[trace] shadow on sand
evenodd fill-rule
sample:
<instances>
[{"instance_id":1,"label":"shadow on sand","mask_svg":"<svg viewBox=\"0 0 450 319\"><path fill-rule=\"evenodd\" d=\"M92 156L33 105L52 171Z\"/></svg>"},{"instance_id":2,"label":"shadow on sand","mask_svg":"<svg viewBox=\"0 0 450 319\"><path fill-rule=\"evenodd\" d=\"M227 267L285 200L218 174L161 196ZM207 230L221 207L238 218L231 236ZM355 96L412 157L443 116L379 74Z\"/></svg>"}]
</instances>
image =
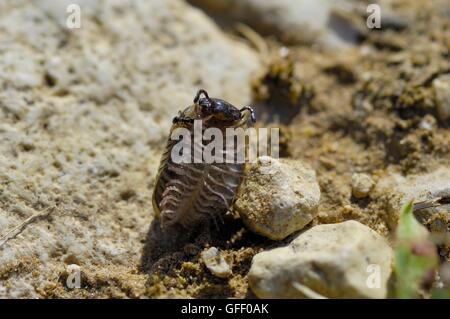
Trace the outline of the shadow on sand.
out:
<instances>
[{"instance_id":1,"label":"shadow on sand","mask_svg":"<svg viewBox=\"0 0 450 319\"><path fill-rule=\"evenodd\" d=\"M230 239L244 227L240 219L236 219L231 216L225 216L224 220L224 224L220 225L219 230L214 224L204 223L200 224L190 229L187 229L180 226L175 226L166 230L161 229L159 220L155 218L152 223L148 231L143 250L141 260L141 271L148 273L169 273L178 262L191 260L201 252L206 246L214 246L220 249L227 249L232 248L233 244Z\"/></svg>"}]
</instances>

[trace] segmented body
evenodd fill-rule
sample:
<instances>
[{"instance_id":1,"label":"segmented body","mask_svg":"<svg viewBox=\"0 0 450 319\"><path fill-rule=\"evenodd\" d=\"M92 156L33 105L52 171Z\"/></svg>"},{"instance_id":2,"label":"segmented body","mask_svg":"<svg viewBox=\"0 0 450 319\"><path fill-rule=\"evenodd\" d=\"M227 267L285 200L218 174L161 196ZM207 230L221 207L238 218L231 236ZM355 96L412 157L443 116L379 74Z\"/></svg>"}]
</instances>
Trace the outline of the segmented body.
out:
<instances>
[{"instance_id":1,"label":"segmented body","mask_svg":"<svg viewBox=\"0 0 450 319\"><path fill-rule=\"evenodd\" d=\"M175 163L172 159L171 153L174 146L178 141L171 140L170 137L162 157L156 181L153 197L153 206L156 213L160 218L163 227L178 224L185 227L206 219L211 219L217 224L233 203L237 189L242 180L245 167L245 163ZM214 126L224 131L228 126L247 128L248 122L247 118L229 122L214 121ZM193 137L194 131L193 124L187 121L180 123L174 123L170 132L179 127L184 127L190 130ZM180 116L189 118L194 116L191 110L187 109ZM200 149L208 143L202 141L200 145L193 143L192 148L192 155L195 148ZM204 121L203 131L212 125ZM226 148L225 133L223 145L223 153L227 152ZM236 151L235 147L232 152Z\"/></svg>"},{"instance_id":2,"label":"segmented body","mask_svg":"<svg viewBox=\"0 0 450 319\"><path fill-rule=\"evenodd\" d=\"M155 192L155 201L161 215L168 214L172 214L179 221L176 223L186 226L206 217L211 217L213 221L222 216L232 204L236 191L242 179L244 164L239 164L213 163L209 164L203 163L174 163L170 157L170 153L174 142L170 141L164 154Z\"/></svg>"}]
</instances>

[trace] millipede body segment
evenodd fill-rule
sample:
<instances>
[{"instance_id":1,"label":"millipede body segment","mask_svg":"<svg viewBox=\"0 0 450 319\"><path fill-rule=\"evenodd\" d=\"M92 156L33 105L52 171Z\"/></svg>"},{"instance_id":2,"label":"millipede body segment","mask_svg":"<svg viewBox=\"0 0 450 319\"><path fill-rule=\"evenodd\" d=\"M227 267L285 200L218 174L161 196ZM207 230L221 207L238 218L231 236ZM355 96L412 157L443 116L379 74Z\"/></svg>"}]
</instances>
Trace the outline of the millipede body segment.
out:
<instances>
[{"instance_id":1,"label":"millipede body segment","mask_svg":"<svg viewBox=\"0 0 450 319\"><path fill-rule=\"evenodd\" d=\"M228 210L233 202L237 190L243 178L245 163L237 161L230 162L226 161L222 163L205 161L195 162L194 157L195 152L201 152L210 141L191 139L190 154L192 160L188 162L179 162L174 160L172 151L178 142L170 137L162 157L156 180L153 196L153 206L155 214L160 218L161 226L165 229L177 224L186 227L207 219L212 220L217 223ZM254 111L249 107L245 107L239 110L228 102L218 99L210 98L205 90L199 90L194 99L194 103L173 119L171 134L178 128L186 128L194 137L194 124L196 120L201 121L202 135L207 128L217 128L224 134L220 135L223 140L223 147L222 151L225 158L231 152L231 156L236 159L238 144L232 149L226 149L226 128L248 128L255 120Z\"/></svg>"}]
</instances>

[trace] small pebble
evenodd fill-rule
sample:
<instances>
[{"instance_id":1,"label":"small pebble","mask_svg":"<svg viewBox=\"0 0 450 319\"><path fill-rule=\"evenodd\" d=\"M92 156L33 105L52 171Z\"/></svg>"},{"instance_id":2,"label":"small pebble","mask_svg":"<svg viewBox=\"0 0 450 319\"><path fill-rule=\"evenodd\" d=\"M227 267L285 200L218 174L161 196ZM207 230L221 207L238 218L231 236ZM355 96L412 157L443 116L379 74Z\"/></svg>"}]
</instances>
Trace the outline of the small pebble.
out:
<instances>
[{"instance_id":1,"label":"small pebble","mask_svg":"<svg viewBox=\"0 0 450 319\"><path fill-rule=\"evenodd\" d=\"M283 48L282 46L279 50L279 53L280 57L285 58L288 56L290 51L289 48L283 46Z\"/></svg>"},{"instance_id":2,"label":"small pebble","mask_svg":"<svg viewBox=\"0 0 450 319\"><path fill-rule=\"evenodd\" d=\"M232 273L231 269L229 265L226 261L220 254L219 250L215 247L211 247L201 253L202 260L211 273L217 277L221 278L225 278L229 277Z\"/></svg>"},{"instance_id":3,"label":"small pebble","mask_svg":"<svg viewBox=\"0 0 450 319\"><path fill-rule=\"evenodd\" d=\"M434 80L432 84L434 89L436 101L437 112L440 120L442 121L446 121L450 119L450 74L446 74L439 77Z\"/></svg>"},{"instance_id":4,"label":"small pebble","mask_svg":"<svg viewBox=\"0 0 450 319\"><path fill-rule=\"evenodd\" d=\"M432 130L436 128L436 120L432 115L428 114L426 115L425 115L419 124L419 127L422 129L429 131L434 131Z\"/></svg>"},{"instance_id":5,"label":"small pebble","mask_svg":"<svg viewBox=\"0 0 450 319\"><path fill-rule=\"evenodd\" d=\"M317 215L320 196L320 189L316 179L315 171L300 161L283 159L279 160L266 156L261 156L255 164L251 165L246 178L240 187L239 194L234 206L246 226L254 232L274 240L281 240L306 226Z\"/></svg>"},{"instance_id":6,"label":"small pebble","mask_svg":"<svg viewBox=\"0 0 450 319\"><path fill-rule=\"evenodd\" d=\"M418 202L432 199L438 197L450 195L450 169L446 164L430 172L414 175L412 174L407 176L397 173L388 174L377 181L376 186L373 191L374 197L379 198L386 201L386 220L388 227L393 229L397 227L399 217L399 213L404 203L412 198ZM416 217L427 220L432 217L431 221L437 222L436 219L441 220L445 225L450 217L448 213L450 205L432 208L420 211L416 213ZM438 212L442 212L442 214L435 214Z\"/></svg>"},{"instance_id":7,"label":"small pebble","mask_svg":"<svg viewBox=\"0 0 450 319\"><path fill-rule=\"evenodd\" d=\"M373 188L374 184L374 182L370 176L366 174L360 173L362 174L356 173L352 175L352 192L354 197L359 198L366 198Z\"/></svg>"}]
</instances>

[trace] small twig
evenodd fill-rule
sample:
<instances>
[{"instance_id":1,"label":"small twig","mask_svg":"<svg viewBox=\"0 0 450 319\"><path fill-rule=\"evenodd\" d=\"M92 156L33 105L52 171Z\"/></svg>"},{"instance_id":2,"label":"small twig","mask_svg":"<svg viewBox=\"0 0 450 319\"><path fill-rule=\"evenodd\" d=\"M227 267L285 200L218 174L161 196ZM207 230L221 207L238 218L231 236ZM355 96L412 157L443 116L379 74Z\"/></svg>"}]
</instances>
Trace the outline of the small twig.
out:
<instances>
[{"instance_id":1,"label":"small twig","mask_svg":"<svg viewBox=\"0 0 450 319\"><path fill-rule=\"evenodd\" d=\"M269 60L269 49L267 44L265 40L255 31L251 28L245 24L239 22L236 26L236 30L246 38L256 49L259 52L262 57L264 62L267 63Z\"/></svg>"},{"instance_id":2,"label":"small twig","mask_svg":"<svg viewBox=\"0 0 450 319\"><path fill-rule=\"evenodd\" d=\"M300 292L305 296L310 299L328 299L328 298L316 292L310 288L306 286L299 283L300 282L295 282L291 284L293 285L293 287Z\"/></svg>"},{"instance_id":3,"label":"small twig","mask_svg":"<svg viewBox=\"0 0 450 319\"><path fill-rule=\"evenodd\" d=\"M55 209L55 206L50 206L43 210L34 214L25 220L20 224L9 231L4 235L5 236L0 237L0 248L10 240L14 238L22 232L25 228L27 226L37 219L49 214L50 211Z\"/></svg>"},{"instance_id":4,"label":"small twig","mask_svg":"<svg viewBox=\"0 0 450 319\"><path fill-rule=\"evenodd\" d=\"M422 201L420 202L414 203L413 208L413 212L429 208L437 207L445 205L450 204L450 196L444 196L442 197L438 197L431 200Z\"/></svg>"}]
</instances>

